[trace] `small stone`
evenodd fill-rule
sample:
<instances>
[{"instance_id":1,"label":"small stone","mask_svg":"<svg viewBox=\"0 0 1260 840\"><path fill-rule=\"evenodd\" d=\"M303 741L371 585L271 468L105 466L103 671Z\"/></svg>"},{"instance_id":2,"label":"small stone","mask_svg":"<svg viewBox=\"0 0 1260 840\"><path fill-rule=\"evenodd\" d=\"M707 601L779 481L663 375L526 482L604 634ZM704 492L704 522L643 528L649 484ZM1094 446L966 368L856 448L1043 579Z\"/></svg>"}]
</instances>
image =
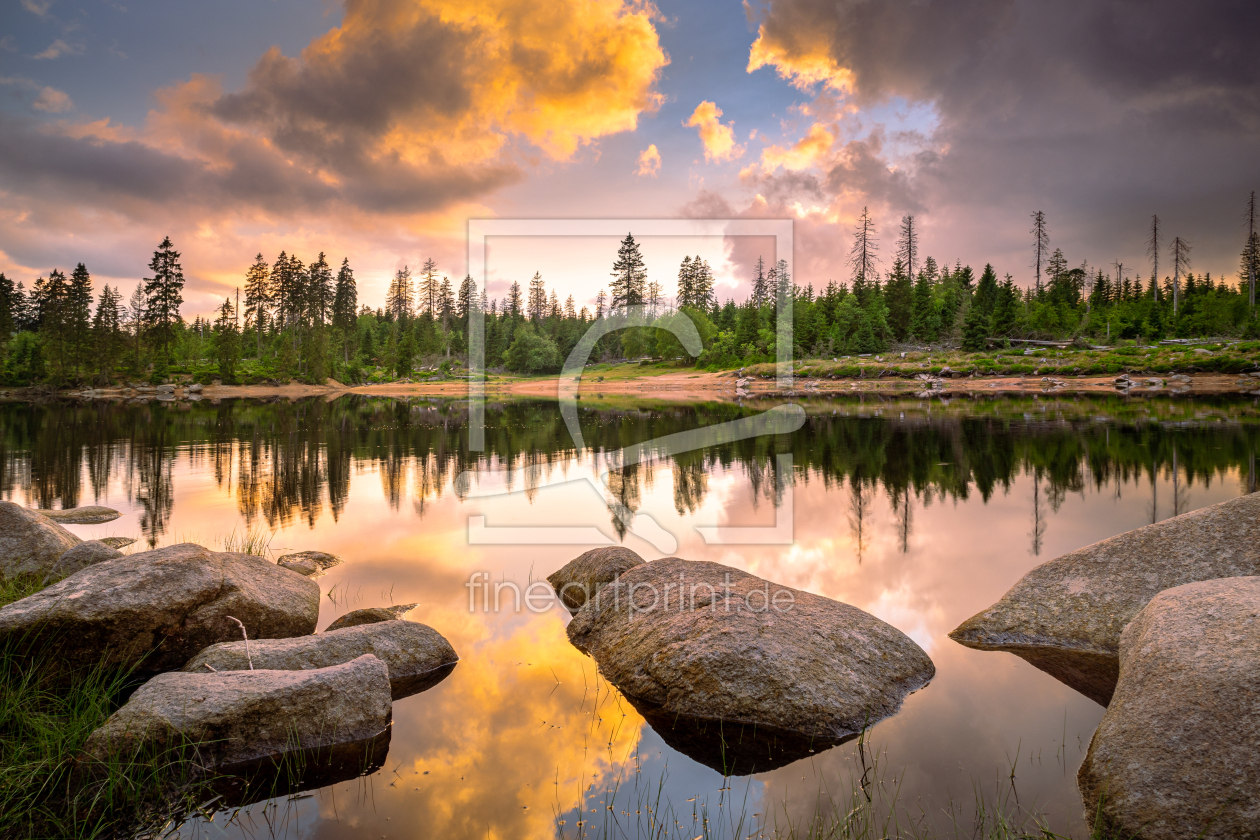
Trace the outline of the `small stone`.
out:
<instances>
[{"instance_id":1,"label":"small stone","mask_svg":"<svg viewBox=\"0 0 1260 840\"><path fill-rule=\"evenodd\" d=\"M622 573L645 562L635 551L619 546L592 549L585 552L546 578L560 598L561 602L572 612L576 612L604 586L618 578Z\"/></svg>"},{"instance_id":2,"label":"small stone","mask_svg":"<svg viewBox=\"0 0 1260 840\"><path fill-rule=\"evenodd\" d=\"M102 506L85 506L61 510L41 509L36 512L55 522L62 524L99 524L115 520L121 516L120 512L114 509Z\"/></svg>"},{"instance_id":3,"label":"small stone","mask_svg":"<svg viewBox=\"0 0 1260 840\"><path fill-rule=\"evenodd\" d=\"M325 632L380 622L403 619L405 615L415 609L419 604L413 603L386 607L367 608L355 610L342 616L335 620L326 628Z\"/></svg>"},{"instance_id":4,"label":"small stone","mask_svg":"<svg viewBox=\"0 0 1260 840\"><path fill-rule=\"evenodd\" d=\"M137 542L136 538L112 536L110 537L104 537L100 538L99 542L116 549L124 548Z\"/></svg>"},{"instance_id":5,"label":"small stone","mask_svg":"<svg viewBox=\"0 0 1260 840\"><path fill-rule=\"evenodd\" d=\"M282 567L309 577L318 577L334 566L339 565L342 561L339 557L319 551L305 551L284 555L278 559L277 564Z\"/></svg>"}]
</instances>

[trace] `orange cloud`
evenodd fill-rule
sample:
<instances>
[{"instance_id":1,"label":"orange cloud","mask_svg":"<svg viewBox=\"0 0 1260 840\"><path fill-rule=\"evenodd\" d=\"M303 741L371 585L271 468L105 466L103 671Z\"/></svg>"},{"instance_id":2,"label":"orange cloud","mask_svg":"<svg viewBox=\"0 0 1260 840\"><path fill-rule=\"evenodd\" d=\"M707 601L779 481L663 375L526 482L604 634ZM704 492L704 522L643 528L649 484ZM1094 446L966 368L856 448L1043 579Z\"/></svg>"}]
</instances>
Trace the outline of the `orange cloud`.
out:
<instances>
[{"instance_id":1,"label":"orange cloud","mask_svg":"<svg viewBox=\"0 0 1260 840\"><path fill-rule=\"evenodd\" d=\"M643 176L656 177L659 173L661 165L661 156L655 144L650 144L649 147L641 152L638 159L638 167L636 171L638 175Z\"/></svg>"},{"instance_id":2,"label":"orange cloud","mask_svg":"<svg viewBox=\"0 0 1260 840\"><path fill-rule=\"evenodd\" d=\"M747 72L751 73L762 67L773 67L779 75L801 89L809 89L820 83L839 92L847 92L853 89L853 72L837 63L830 53L830 45L827 38L796 30L788 37L777 36L763 23L759 28L758 37L751 47Z\"/></svg>"},{"instance_id":3,"label":"orange cloud","mask_svg":"<svg viewBox=\"0 0 1260 840\"><path fill-rule=\"evenodd\" d=\"M686 124L689 127L696 127L704 147L706 161L721 161L734 159L743 155L744 147L735 143L733 123L726 125L721 123L722 110L712 101L702 101L693 112Z\"/></svg>"},{"instance_id":4,"label":"orange cloud","mask_svg":"<svg viewBox=\"0 0 1260 840\"><path fill-rule=\"evenodd\" d=\"M772 172L781 167L790 171L799 171L812 167L824 159L831 150L835 139L834 135L822 124L814 123L805 137L789 148L773 145L766 148L762 151L761 164L763 169L768 172Z\"/></svg>"}]
</instances>

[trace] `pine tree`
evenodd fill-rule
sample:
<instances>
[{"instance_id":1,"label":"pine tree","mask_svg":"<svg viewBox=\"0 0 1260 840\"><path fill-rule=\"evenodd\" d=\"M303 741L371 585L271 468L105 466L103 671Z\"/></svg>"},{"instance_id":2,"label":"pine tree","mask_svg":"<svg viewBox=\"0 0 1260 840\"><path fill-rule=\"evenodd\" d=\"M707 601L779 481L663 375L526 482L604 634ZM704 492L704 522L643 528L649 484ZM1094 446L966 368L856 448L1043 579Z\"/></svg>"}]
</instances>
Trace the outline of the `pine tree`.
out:
<instances>
[{"instance_id":1,"label":"pine tree","mask_svg":"<svg viewBox=\"0 0 1260 840\"><path fill-rule=\"evenodd\" d=\"M240 354L240 337L236 310L230 297L225 299L223 304L218 309L214 324L215 338L215 351L219 375L225 381L233 381Z\"/></svg>"},{"instance_id":2,"label":"pine tree","mask_svg":"<svg viewBox=\"0 0 1260 840\"><path fill-rule=\"evenodd\" d=\"M262 334L267 325L268 315L272 302L270 294L270 270L261 252L258 252L253 264L247 272L245 287L245 307L246 329L252 329L255 333L258 358L262 357Z\"/></svg>"},{"instance_id":3,"label":"pine tree","mask_svg":"<svg viewBox=\"0 0 1260 840\"><path fill-rule=\"evenodd\" d=\"M522 309L523 305L521 288L519 282L514 281L509 288L509 294L505 302L506 314L510 314L512 318L520 318L522 315Z\"/></svg>"},{"instance_id":4,"label":"pine tree","mask_svg":"<svg viewBox=\"0 0 1260 840\"><path fill-rule=\"evenodd\" d=\"M54 380L58 382L64 381L68 374L71 361L71 349L67 325L67 304L69 285L63 273L55 269L49 273L48 281L37 280L36 287L40 292L41 317L39 330L43 342L45 359L52 363Z\"/></svg>"},{"instance_id":5,"label":"pine tree","mask_svg":"<svg viewBox=\"0 0 1260 840\"><path fill-rule=\"evenodd\" d=\"M864 207L854 233L854 243L850 252L849 262L855 284L860 279L866 283L877 282L878 250L878 241L875 236L876 228L867 208Z\"/></svg>"},{"instance_id":6,"label":"pine tree","mask_svg":"<svg viewBox=\"0 0 1260 840\"><path fill-rule=\"evenodd\" d=\"M992 335L1003 337L1009 337L1017 325L1020 300L1020 294L1011 275L1007 274L1004 282L999 288L992 318Z\"/></svg>"},{"instance_id":7,"label":"pine tree","mask_svg":"<svg viewBox=\"0 0 1260 840\"><path fill-rule=\"evenodd\" d=\"M388 290L386 304L387 309L393 316L395 320L400 322L405 318L411 315L413 307L413 292L410 268L405 266L401 269L397 270ZM426 266L432 261L426 262Z\"/></svg>"},{"instance_id":8,"label":"pine tree","mask_svg":"<svg viewBox=\"0 0 1260 840\"><path fill-rule=\"evenodd\" d=\"M334 280L324 252L320 252L316 261L308 268L306 290L306 315L314 327L323 327L330 319L334 295Z\"/></svg>"},{"instance_id":9,"label":"pine tree","mask_svg":"<svg viewBox=\"0 0 1260 840\"><path fill-rule=\"evenodd\" d=\"M466 324L470 314L478 302L476 284L470 274L466 274L460 284L456 306L456 314L461 323Z\"/></svg>"},{"instance_id":10,"label":"pine tree","mask_svg":"<svg viewBox=\"0 0 1260 840\"><path fill-rule=\"evenodd\" d=\"M896 341L905 341L911 334L914 315L914 289L903 258L899 256L894 259L892 270L888 277L885 292L885 298L889 312L888 323Z\"/></svg>"},{"instance_id":11,"label":"pine tree","mask_svg":"<svg viewBox=\"0 0 1260 840\"><path fill-rule=\"evenodd\" d=\"M572 320L578 318L573 296L569 295L566 300L564 306L564 318Z\"/></svg>"},{"instance_id":12,"label":"pine tree","mask_svg":"<svg viewBox=\"0 0 1260 840\"><path fill-rule=\"evenodd\" d=\"M929 343L937 339L939 331L939 319L932 296L931 280L926 270L919 272L914 288L911 334L915 339Z\"/></svg>"},{"instance_id":13,"label":"pine tree","mask_svg":"<svg viewBox=\"0 0 1260 840\"><path fill-rule=\"evenodd\" d=\"M997 302L998 292L998 283L996 274L991 264L986 264L976 288L972 303L972 308L978 308L984 316L991 318Z\"/></svg>"},{"instance_id":14,"label":"pine tree","mask_svg":"<svg viewBox=\"0 0 1260 840\"><path fill-rule=\"evenodd\" d=\"M607 296L605 290L601 288L596 297L596 311L595 316L596 320L602 319L605 315L606 309Z\"/></svg>"},{"instance_id":15,"label":"pine tree","mask_svg":"<svg viewBox=\"0 0 1260 840\"><path fill-rule=\"evenodd\" d=\"M760 307L765 305L771 300L771 294L769 288L769 281L764 266L764 259L759 255L756 266L756 272L753 281L750 302L754 307Z\"/></svg>"},{"instance_id":16,"label":"pine tree","mask_svg":"<svg viewBox=\"0 0 1260 840\"><path fill-rule=\"evenodd\" d=\"M21 308L18 301L18 289L12 280L0 271L0 348L4 347L18 329L21 322Z\"/></svg>"},{"instance_id":17,"label":"pine tree","mask_svg":"<svg viewBox=\"0 0 1260 840\"><path fill-rule=\"evenodd\" d=\"M443 275L439 290L438 301L437 303L443 328L447 327L454 315L455 307L455 300L452 285L448 277Z\"/></svg>"},{"instance_id":18,"label":"pine tree","mask_svg":"<svg viewBox=\"0 0 1260 840\"><path fill-rule=\"evenodd\" d=\"M915 278L918 255L918 233L913 215L906 215L902 217L897 255L903 264L905 275L911 279Z\"/></svg>"},{"instance_id":19,"label":"pine tree","mask_svg":"<svg viewBox=\"0 0 1260 840\"><path fill-rule=\"evenodd\" d=\"M427 313L432 317L437 317L440 305L440 282L438 278L438 271L434 260L430 257L423 264L418 277L416 294L418 307L421 313Z\"/></svg>"},{"instance_id":20,"label":"pine tree","mask_svg":"<svg viewBox=\"0 0 1260 840\"><path fill-rule=\"evenodd\" d=\"M1049 246L1049 238L1044 211L1037 211L1031 215L1035 223L1030 231L1034 235L1033 249L1034 253L1033 266L1035 270L1035 279L1034 288L1036 296L1040 298L1042 291L1042 268Z\"/></svg>"},{"instance_id":21,"label":"pine tree","mask_svg":"<svg viewBox=\"0 0 1260 840\"><path fill-rule=\"evenodd\" d=\"M348 364L351 340L357 333L357 289L355 279L347 258L344 258L336 279L332 307L332 317L333 325L340 335L343 346L343 362Z\"/></svg>"},{"instance_id":22,"label":"pine tree","mask_svg":"<svg viewBox=\"0 0 1260 840\"><path fill-rule=\"evenodd\" d=\"M695 295L694 286L694 270L690 255L684 257L679 269L677 284L677 298L678 306L691 306Z\"/></svg>"},{"instance_id":23,"label":"pine tree","mask_svg":"<svg viewBox=\"0 0 1260 840\"><path fill-rule=\"evenodd\" d=\"M962 350L977 352L986 349L991 326L990 316L985 312L983 306L977 305L977 301L973 300L964 318L962 342Z\"/></svg>"},{"instance_id":24,"label":"pine tree","mask_svg":"<svg viewBox=\"0 0 1260 840\"><path fill-rule=\"evenodd\" d=\"M547 305L547 297L545 284L539 271L529 280L527 307L528 317L535 322L541 321L546 313Z\"/></svg>"},{"instance_id":25,"label":"pine tree","mask_svg":"<svg viewBox=\"0 0 1260 840\"><path fill-rule=\"evenodd\" d=\"M98 381L103 384L107 384L122 352L121 309L122 299L118 290L105 285L101 293L93 320L92 328L95 362L98 373Z\"/></svg>"},{"instance_id":26,"label":"pine tree","mask_svg":"<svg viewBox=\"0 0 1260 840\"><path fill-rule=\"evenodd\" d=\"M146 327L161 345L164 353L168 353L170 344L175 335L175 325L179 320L184 278L179 260L181 254L175 250L168 235L156 250L149 266L152 276L144 279L145 296L147 300Z\"/></svg>"},{"instance_id":27,"label":"pine tree","mask_svg":"<svg viewBox=\"0 0 1260 840\"><path fill-rule=\"evenodd\" d=\"M621 243L612 271L610 311L617 312L631 306L640 306L645 302L646 290L646 269L639 248L630 233Z\"/></svg>"},{"instance_id":28,"label":"pine tree","mask_svg":"<svg viewBox=\"0 0 1260 840\"><path fill-rule=\"evenodd\" d=\"M1179 274L1189 269L1191 247L1188 242L1180 237L1175 237L1170 249L1173 261L1174 272L1172 283L1173 317L1177 317L1179 300L1178 282Z\"/></svg>"},{"instance_id":29,"label":"pine tree","mask_svg":"<svg viewBox=\"0 0 1260 840\"><path fill-rule=\"evenodd\" d=\"M80 262L72 273L66 292L66 302L64 315L66 334L71 359L76 372L82 373L90 366L92 350L91 329L92 285L90 275L84 264Z\"/></svg>"}]
</instances>

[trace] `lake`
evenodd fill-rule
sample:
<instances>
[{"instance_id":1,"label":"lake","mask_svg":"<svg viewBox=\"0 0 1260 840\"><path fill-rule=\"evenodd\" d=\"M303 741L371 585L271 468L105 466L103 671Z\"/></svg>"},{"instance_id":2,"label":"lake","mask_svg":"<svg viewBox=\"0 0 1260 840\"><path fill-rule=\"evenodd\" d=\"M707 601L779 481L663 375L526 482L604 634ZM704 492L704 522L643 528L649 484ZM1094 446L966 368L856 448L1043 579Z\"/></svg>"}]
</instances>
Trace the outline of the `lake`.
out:
<instances>
[{"instance_id":1,"label":"lake","mask_svg":"<svg viewBox=\"0 0 1260 840\"><path fill-rule=\"evenodd\" d=\"M705 428L751 429L774 401L696 404L582 399L575 436L553 400L503 401L486 405L484 451L469 452L468 403L454 399L349 397L270 401L0 403L0 487L6 499L43 508L101 504L120 509L123 518L103 525L68 527L81 537L138 536L130 551L188 541L220 548L230 536L263 535L273 556L314 548L345 560L321 579L320 628L353 608L415 602L411 617L449 638L462 661L438 686L395 703L388 757L371 775L182 823L182 837L749 837L807 824L819 808L846 807L852 798L895 804L900 827L966 833L980 801L1041 818L1055 832L1087 837L1074 777L1103 708L1011 654L965 649L947 637L959 623L993 603L1035 565L1100 539L1253 491L1260 419L1254 400L1045 396L972 399L799 399L790 413L799 429L680 445L687 432ZM768 772L730 777L672 748L565 638L566 610L491 603L469 585L473 578L528 589L587 548L622 543L649 560L669 555L715 561L864 609L911 636L934 659L937 677L861 738Z\"/></svg>"}]
</instances>

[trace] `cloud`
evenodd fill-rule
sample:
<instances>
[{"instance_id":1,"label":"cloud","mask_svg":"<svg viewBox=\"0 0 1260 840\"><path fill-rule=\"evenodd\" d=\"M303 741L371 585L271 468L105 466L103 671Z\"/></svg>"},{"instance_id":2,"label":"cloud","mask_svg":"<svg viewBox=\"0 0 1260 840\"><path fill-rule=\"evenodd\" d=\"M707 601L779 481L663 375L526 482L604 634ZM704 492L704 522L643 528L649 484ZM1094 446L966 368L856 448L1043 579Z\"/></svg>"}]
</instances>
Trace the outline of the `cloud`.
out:
<instances>
[{"instance_id":1,"label":"cloud","mask_svg":"<svg viewBox=\"0 0 1260 840\"><path fill-rule=\"evenodd\" d=\"M906 107L930 107L937 120L918 147L887 176L856 146L844 168L819 174L823 190L874 188L893 218L917 204L930 212L923 230L928 249L953 252L979 264L991 259L1027 282L1024 224L1009 224L1036 209L1046 210L1070 259L1108 262L1116 257L1141 263L1141 223L1156 212L1215 257L1199 267L1234 274L1241 241L1236 219L1248 190L1260 180L1260 71L1252 60L1254 32L1260 29L1260 6L1245 0L1208 0L1201 2L1115 0L1053 8L1027 0L885 0L772 0L754 15L758 35L750 48L749 69L770 68L801 88L830 90L870 123L876 114Z\"/></svg>"},{"instance_id":2,"label":"cloud","mask_svg":"<svg viewBox=\"0 0 1260 840\"><path fill-rule=\"evenodd\" d=\"M728 125L721 124L722 111L713 101L702 101L693 112L685 125L689 127L696 127L704 148L706 161L723 161L742 157L745 147L736 144L733 129L733 122Z\"/></svg>"},{"instance_id":3,"label":"cloud","mask_svg":"<svg viewBox=\"0 0 1260 840\"><path fill-rule=\"evenodd\" d=\"M32 58L39 59L54 59L66 54L71 55L83 54L85 48L81 45L71 45L60 39L56 39L49 46L39 53L35 54Z\"/></svg>"},{"instance_id":4,"label":"cloud","mask_svg":"<svg viewBox=\"0 0 1260 840\"><path fill-rule=\"evenodd\" d=\"M63 91L49 86L43 86L32 80L22 77L0 77L0 84L15 87L21 90L33 92L37 95L31 102L31 108L48 113L62 113L73 109L73 103L69 95Z\"/></svg>"},{"instance_id":5,"label":"cloud","mask_svg":"<svg viewBox=\"0 0 1260 840\"><path fill-rule=\"evenodd\" d=\"M656 177L659 173L661 166L661 156L655 144L650 144L647 148L640 153L636 173L641 176Z\"/></svg>"},{"instance_id":6,"label":"cloud","mask_svg":"<svg viewBox=\"0 0 1260 840\"><path fill-rule=\"evenodd\" d=\"M22 0L22 7L28 11L40 17L44 17L48 12L52 4L52 0Z\"/></svg>"},{"instance_id":7,"label":"cloud","mask_svg":"<svg viewBox=\"0 0 1260 840\"><path fill-rule=\"evenodd\" d=\"M790 171L799 171L815 165L829 153L835 140L835 136L827 127L820 123L814 123L806 136L788 149L774 144L762 150L761 167L771 173L781 167Z\"/></svg>"}]
</instances>

